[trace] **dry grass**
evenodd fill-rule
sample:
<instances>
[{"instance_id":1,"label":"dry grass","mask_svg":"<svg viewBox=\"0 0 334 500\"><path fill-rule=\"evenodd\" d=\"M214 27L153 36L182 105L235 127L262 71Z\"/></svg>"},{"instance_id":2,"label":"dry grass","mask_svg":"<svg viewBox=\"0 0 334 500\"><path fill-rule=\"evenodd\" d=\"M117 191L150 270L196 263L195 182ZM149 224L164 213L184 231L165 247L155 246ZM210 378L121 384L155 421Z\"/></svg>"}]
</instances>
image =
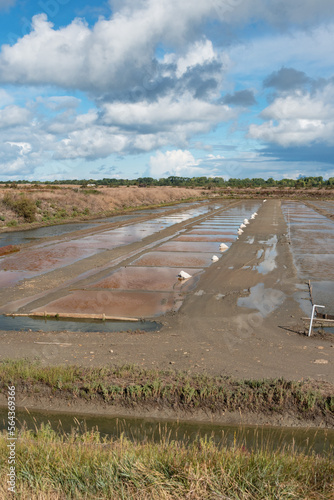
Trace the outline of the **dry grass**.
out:
<instances>
[{"instance_id":1,"label":"dry grass","mask_svg":"<svg viewBox=\"0 0 334 500\"><path fill-rule=\"evenodd\" d=\"M9 204L3 202L9 197L13 204L24 197L32 201L36 207L35 214L35 221L47 223L72 218L111 214L116 211L148 206L173 203L178 201L203 197L203 189L194 189L167 187L152 187L140 188L135 186L115 188L86 188L62 186L57 188L41 187L37 189L27 186L21 187L17 189L0 188L0 227L15 225L26 222Z\"/></svg>"},{"instance_id":2,"label":"dry grass","mask_svg":"<svg viewBox=\"0 0 334 500\"><path fill-rule=\"evenodd\" d=\"M261 500L274 499L333 499L333 479L334 467L330 456L307 455L296 452L293 448L274 451L264 448L255 451L236 447L229 448L224 441L219 446L210 440L200 439L189 446L162 436L159 443L150 442L149 436L142 442L131 442L122 436L118 439L102 438L96 430L82 434L57 435L48 425L34 431L21 431L16 442L16 499L101 499L164 500L189 499L195 500L236 499ZM6 482L7 465L4 458L8 455L6 433L0 433L0 469L2 478L0 482L0 498L9 498Z\"/></svg>"}]
</instances>

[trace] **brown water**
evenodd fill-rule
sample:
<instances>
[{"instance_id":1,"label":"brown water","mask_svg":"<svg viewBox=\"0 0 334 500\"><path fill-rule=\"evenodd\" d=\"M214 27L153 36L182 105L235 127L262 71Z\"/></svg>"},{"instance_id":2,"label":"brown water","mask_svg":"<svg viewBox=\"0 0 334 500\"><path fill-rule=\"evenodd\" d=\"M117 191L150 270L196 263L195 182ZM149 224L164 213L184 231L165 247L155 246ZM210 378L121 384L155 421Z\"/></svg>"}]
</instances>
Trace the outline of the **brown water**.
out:
<instances>
[{"instance_id":1,"label":"brown water","mask_svg":"<svg viewBox=\"0 0 334 500\"><path fill-rule=\"evenodd\" d=\"M231 425L223 425L200 422L167 421L150 418L131 418L59 413L31 411L17 410L16 414L18 430L22 427L33 430L47 424L54 430L62 435L75 431L80 434L84 432L98 429L102 437L107 436L117 439L122 435L126 438L136 442L152 441L158 443L164 440L168 442L175 441L188 445L200 439L210 439L218 445L232 447L244 447L245 451L268 450L278 450L289 447L293 450L309 454L332 455L334 446L334 430L307 428L294 428L263 426ZM0 431L5 430L7 426L7 408L0 409Z\"/></svg>"}]
</instances>

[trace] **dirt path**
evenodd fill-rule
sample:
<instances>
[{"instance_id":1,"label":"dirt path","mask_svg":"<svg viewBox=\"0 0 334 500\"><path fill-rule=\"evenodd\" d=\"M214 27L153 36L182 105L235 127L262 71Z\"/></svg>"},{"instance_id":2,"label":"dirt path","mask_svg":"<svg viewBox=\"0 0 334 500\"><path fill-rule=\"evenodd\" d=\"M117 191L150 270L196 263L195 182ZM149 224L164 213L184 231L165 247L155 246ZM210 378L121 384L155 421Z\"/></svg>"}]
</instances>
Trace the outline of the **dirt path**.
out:
<instances>
[{"instance_id":1,"label":"dirt path","mask_svg":"<svg viewBox=\"0 0 334 500\"><path fill-rule=\"evenodd\" d=\"M268 200L258 211L259 216L248 226L244 233L223 256L218 262L210 266L201 277L195 291L187 295L179 312L161 317L163 326L159 332L141 334L131 333L86 333L0 332L0 360L8 357L38 359L47 364L76 363L87 366L133 363L149 367L171 368L230 375L240 378L256 378L281 377L295 380L309 377L334 383L333 359L334 355L334 340L316 337L309 338L301 334L305 327L300 317L305 316L294 296L298 282L286 236L287 229L280 207L280 200Z\"/></svg>"}]
</instances>

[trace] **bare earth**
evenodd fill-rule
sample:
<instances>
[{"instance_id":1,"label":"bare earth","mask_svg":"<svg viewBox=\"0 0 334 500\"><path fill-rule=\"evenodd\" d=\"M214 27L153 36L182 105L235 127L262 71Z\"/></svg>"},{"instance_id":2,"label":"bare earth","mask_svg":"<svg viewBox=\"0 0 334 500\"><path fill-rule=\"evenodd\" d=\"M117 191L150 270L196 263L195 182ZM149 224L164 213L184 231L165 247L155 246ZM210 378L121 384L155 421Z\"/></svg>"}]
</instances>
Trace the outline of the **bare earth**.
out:
<instances>
[{"instance_id":1,"label":"bare earth","mask_svg":"<svg viewBox=\"0 0 334 500\"><path fill-rule=\"evenodd\" d=\"M163 369L174 369L256 379L281 377L292 380L309 379L334 384L333 360L334 356L334 339L317 335L309 338L305 335L306 324L301 319L305 314L294 297L298 280L287 238L287 227L280 208L280 200L268 200L258 211L259 216L250 225L245 232L222 257L218 262L210 266L201 276L195 290L187 294L180 310L176 313L170 313L158 319L163 325L159 331L148 333L86 333L0 332L0 359L13 358L39 359L46 364L78 364L88 367L130 363ZM260 260L259 252L270 239L277 235L275 267L264 274L255 269ZM50 287L50 278L55 290L65 279L63 271L55 271L49 276L47 285L43 276L36 280L36 293ZM25 297L33 292L16 288L6 291L6 301ZM94 266L104 265L103 256L95 257ZM127 246L126 252L141 249L137 243ZM160 233L145 240L145 245L161 237ZM33 342L59 343L59 345L37 344ZM93 260L86 259L91 267Z\"/></svg>"}]
</instances>

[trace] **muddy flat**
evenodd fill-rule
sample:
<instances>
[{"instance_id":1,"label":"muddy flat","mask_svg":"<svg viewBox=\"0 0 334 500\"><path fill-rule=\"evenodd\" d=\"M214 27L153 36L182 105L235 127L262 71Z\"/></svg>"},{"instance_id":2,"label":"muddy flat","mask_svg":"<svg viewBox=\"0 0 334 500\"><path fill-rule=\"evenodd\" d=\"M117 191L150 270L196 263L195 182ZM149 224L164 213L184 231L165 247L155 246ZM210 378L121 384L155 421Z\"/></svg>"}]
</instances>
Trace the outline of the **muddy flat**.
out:
<instances>
[{"instance_id":1,"label":"muddy flat","mask_svg":"<svg viewBox=\"0 0 334 500\"><path fill-rule=\"evenodd\" d=\"M292 252L284 206L280 200L269 200L265 203L253 200L213 206L211 210L173 224L154 222L142 225L133 232L130 227L115 230L119 245L111 232L86 235L89 245L80 244L81 239L67 243L71 249L62 262L65 241L38 250L33 244L14 256L1 258L2 271L13 273L13 283L7 278L0 292L1 312L21 312L44 311L48 314L66 311L94 311L94 301L98 293L101 300L97 305L103 314L103 302L110 313L121 311L123 316L144 316L162 323L158 331L142 333L124 331L97 333L27 331L23 332L0 331L0 359L17 358L39 359L46 364L78 364L86 366L132 363L148 367L171 368L248 378L282 377L296 380L308 378L334 383L334 338L331 334L306 336L308 325L302 318L306 316L310 303L306 276L300 274L296 265L298 259ZM259 215L248 224L237 241L235 231L245 216L249 217L255 210ZM177 270L188 269L191 279L181 283L177 277ZM49 256L33 277L30 273L36 270L42 249ZM215 252L212 237L216 232L221 235ZM219 252L219 241L223 242L225 237L228 250ZM186 239L189 232L189 237L199 235L201 239L195 252L196 240ZM326 280L333 280L330 264ZM218 255L217 263L210 260L213 253ZM28 277L23 281L19 276L20 271ZM153 275L150 286L148 268ZM35 260L27 261L34 254ZM141 229L147 232L141 237ZM159 287L159 279L164 280Z\"/></svg>"}]
</instances>

